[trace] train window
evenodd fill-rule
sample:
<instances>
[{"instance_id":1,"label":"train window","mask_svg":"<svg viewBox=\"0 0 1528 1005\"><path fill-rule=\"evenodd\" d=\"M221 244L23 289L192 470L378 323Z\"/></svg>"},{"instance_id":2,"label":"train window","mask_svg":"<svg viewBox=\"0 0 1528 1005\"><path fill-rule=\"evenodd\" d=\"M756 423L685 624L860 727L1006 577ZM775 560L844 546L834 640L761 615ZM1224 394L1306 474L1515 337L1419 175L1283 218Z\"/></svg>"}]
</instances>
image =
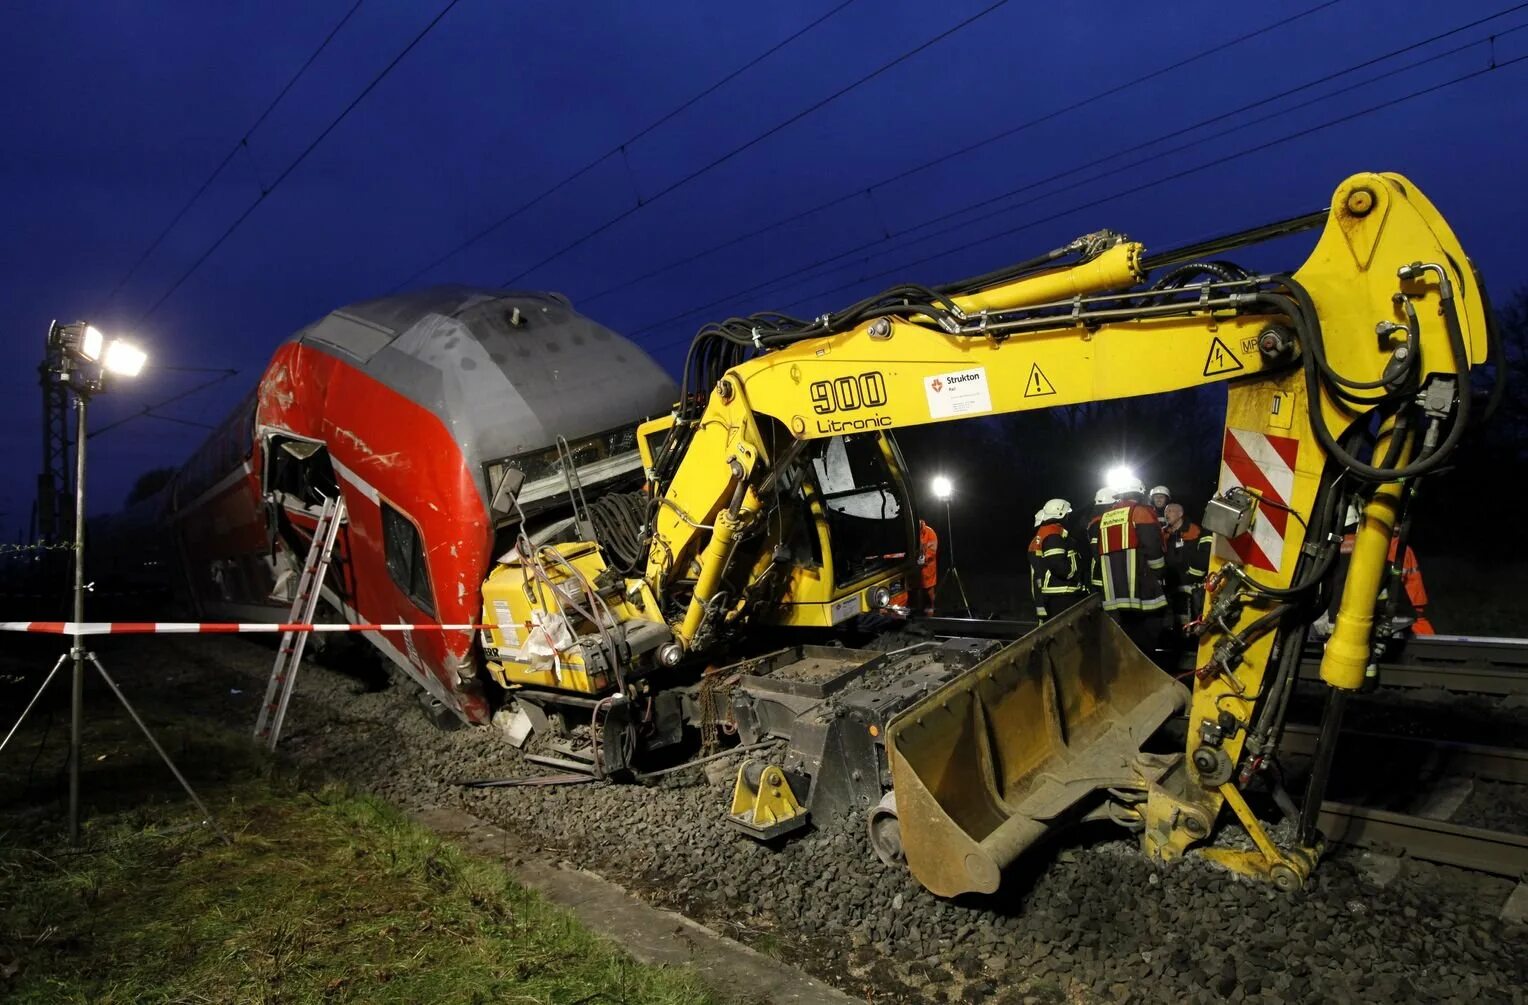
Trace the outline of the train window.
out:
<instances>
[{"instance_id":1,"label":"train window","mask_svg":"<svg viewBox=\"0 0 1528 1005\"><path fill-rule=\"evenodd\" d=\"M423 549L422 538L418 530L407 517L384 502L381 506L384 550L388 572L394 582L419 608L432 615L436 614Z\"/></svg>"}]
</instances>

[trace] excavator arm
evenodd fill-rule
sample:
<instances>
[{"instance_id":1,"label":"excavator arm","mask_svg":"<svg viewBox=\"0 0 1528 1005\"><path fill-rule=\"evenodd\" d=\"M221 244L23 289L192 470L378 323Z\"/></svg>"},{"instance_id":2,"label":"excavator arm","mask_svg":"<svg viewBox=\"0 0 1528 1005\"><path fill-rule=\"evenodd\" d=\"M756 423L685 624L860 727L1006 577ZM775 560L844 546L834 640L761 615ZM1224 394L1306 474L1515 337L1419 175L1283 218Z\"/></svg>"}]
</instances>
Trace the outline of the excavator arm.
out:
<instances>
[{"instance_id":1,"label":"excavator arm","mask_svg":"<svg viewBox=\"0 0 1528 1005\"><path fill-rule=\"evenodd\" d=\"M1142 740L1178 706L1170 681L1134 669L1075 692L1049 668L1032 681L1000 659L948 683L891 724L887 741L894 790L903 802L901 845L919 880L943 895L995 888L999 868L1040 837L1056 808L1014 826L1022 800L1057 803L1057 757L1082 778L1113 779L1140 790L1126 810L1149 856L1169 861L1208 836L1226 801L1253 838L1253 852L1213 851L1227 866L1292 887L1301 884L1320 851L1311 809L1296 848L1276 849L1239 791L1273 752L1306 633L1330 579L1346 501L1362 499L1363 517L1321 677L1340 695L1362 687L1375 652L1374 607L1388 547L1411 481L1442 463L1469 421L1470 372L1488 353L1485 301L1454 234L1428 201L1398 174L1361 174L1338 187L1312 254L1294 274L1249 274L1214 263L1198 268L1199 281L1141 286L1148 259L1140 245L1097 234L1082 264L1039 271L957 295L885 305L843 330L735 324L723 336L765 351L725 369L688 429L681 460L665 482L645 582L661 596L676 568L693 587L666 653L672 662L708 645L744 613L727 590L769 566L754 547L781 471L814 439L1188 389L1212 383L1228 384L1221 485L1205 524L1217 534L1188 710L1190 738L1184 755L1166 762L1138 754ZM1003 739L1010 730L1086 732L1115 762L1105 769L1072 741L1048 761ZM1029 687L1031 708L1016 714L1012 694ZM1130 740L1122 754L1102 740L1122 733ZM979 796L953 776L982 779ZM920 793L915 819L906 815L911 791ZM1336 715L1322 749L1328 760Z\"/></svg>"},{"instance_id":2,"label":"excavator arm","mask_svg":"<svg viewBox=\"0 0 1528 1005\"><path fill-rule=\"evenodd\" d=\"M1473 420L1470 372L1489 355L1486 298L1448 224L1408 180L1393 174L1358 174L1339 185L1327 211L1159 255L1105 231L1018 265L938 288L905 285L815 320L765 313L706 326L690 348L683 396L673 415L638 428L647 491L585 505L570 476L571 526L524 535L483 586L488 669L533 708L549 700L589 711L596 772L620 771L638 747L678 742L681 717L664 675L695 674L757 625L826 625L883 608L915 572L916 530L903 505L904 545L852 568L833 561L832 500L809 475L833 443L875 441L884 460L883 510L894 512L901 474L890 432L905 427L1225 384L1227 391L1220 484L1202 523L1215 536L1193 677L1186 685L1155 668L1091 600L999 651L962 640L886 657L830 651L754 659L731 673L745 682L731 704L745 740L771 735L791 741L784 763L742 765L731 817L744 831L768 838L803 825L818 804L871 810L871 836L885 858L903 856L917 879L942 896L995 889L1003 867L1055 828L1081 818L1111 819L1139 832L1146 855L1171 861L1208 837L1227 802L1252 839L1252 851L1207 850L1230 868L1292 888L1301 885L1321 851L1314 822L1345 695L1363 687L1385 633L1373 616L1390 541L1416 479L1444 464ZM1332 595L1343 512L1353 502L1363 513L1321 674L1332 694L1296 839L1276 847L1242 794L1275 753L1309 625ZM1308 259L1294 272L1252 273L1220 257L1241 245L1321 227ZM1180 754L1149 753L1145 743L1170 715L1187 710L1189 739ZM688 698L715 724L713 673ZM621 548L601 539L596 516L623 533Z\"/></svg>"}]
</instances>

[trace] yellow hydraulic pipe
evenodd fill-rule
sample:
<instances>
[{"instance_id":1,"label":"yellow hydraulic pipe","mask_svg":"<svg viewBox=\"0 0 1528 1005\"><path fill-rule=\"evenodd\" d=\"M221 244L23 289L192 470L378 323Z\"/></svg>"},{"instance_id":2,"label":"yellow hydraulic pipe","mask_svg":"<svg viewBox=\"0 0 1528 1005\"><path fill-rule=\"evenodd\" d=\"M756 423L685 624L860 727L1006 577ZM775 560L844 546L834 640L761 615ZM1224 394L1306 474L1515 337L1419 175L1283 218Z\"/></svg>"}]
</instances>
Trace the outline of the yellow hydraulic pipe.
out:
<instances>
[{"instance_id":1,"label":"yellow hydraulic pipe","mask_svg":"<svg viewBox=\"0 0 1528 1005\"><path fill-rule=\"evenodd\" d=\"M703 620L706 608L723 574L740 522L729 510L724 508L717 514L711 538L701 555L699 575L683 621L676 634L687 649L691 646Z\"/></svg>"},{"instance_id":2,"label":"yellow hydraulic pipe","mask_svg":"<svg viewBox=\"0 0 1528 1005\"><path fill-rule=\"evenodd\" d=\"M1144 247L1138 242L1123 242L1115 245L1087 263L1017 280L953 299L955 305L967 313L1004 310L1067 299L1072 297L1132 286L1141 281L1140 258Z\"/></svg>"},{"instance_id":3,"label":"yellow hydraulic pipe","mask_svg":"<svg viewBox=\"0 0 1528 1005\"><path fill-rule=\"evenodd\" d=\"M1375 611L1383 577L1387 574L1391 541L1400 515L1402 487L1400 482L1391 482L1378 488L1362 511L1332 635L1326 646L1320 668L1321 679L1333 688L1355 691L1363 686L1371 655ZM1388 421L1377 438L1374 454L1377 458L1386 452L1394 430ZM1405 464L1411 457L1409 438L1407 446L1400 451L1398 464Z\"/></svg>"}]
</instances>

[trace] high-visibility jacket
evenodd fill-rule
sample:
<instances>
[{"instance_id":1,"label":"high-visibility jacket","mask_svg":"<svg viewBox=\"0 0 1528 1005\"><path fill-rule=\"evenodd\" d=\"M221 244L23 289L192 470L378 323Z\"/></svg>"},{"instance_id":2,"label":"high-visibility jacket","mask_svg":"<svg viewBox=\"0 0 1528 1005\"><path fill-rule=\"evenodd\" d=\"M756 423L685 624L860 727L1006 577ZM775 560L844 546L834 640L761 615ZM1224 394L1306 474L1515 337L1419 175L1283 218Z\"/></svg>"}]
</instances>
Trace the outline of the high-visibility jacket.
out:
<instances>
[{"instance_id":1,"label":"high-visibility jacket","mask_svg":"<svg viewBox=\"0 0 1528 1005\"><path fill-rule=\"evenodd\" d=\"M1415 618L1410 631L1415 635L1432 635L1437 633L1426 615L1428 597L1416 556L1409 545L1405 549L1400 567L1400 577L1405 596L1398 609L1403 616L1409 614ZM1340 548L1343 561L1330 607L1330 614L1333 618L1339 604L1346 577L1346 562L1354 547L1355 535L1351 532L1344 535ZM1387 606L1390 578L1388 574L1382 581L1376 605L1376 614ZM1388 560L1393 569L1396 562L1398 541L1392 537L1388 552Z\"/></svg>"},{"instance_id":2,"label":"high-visibility jacket","mask_svg":"<svg viewBox=\"0 0 1528 1005\"><path fill-rule=\"evenodd\" d=\"M1102 514L1098 527L1101 574L1105 611L1156 611L1166 609L1168 602L1162 579L1165 567L1164 531L1153 509L1142 502L1123 500Z\"/></svg>"},{"instance_id":3,"label":"high-visibility jacket","mask_svg":"<svg viewBox=\"0 0 1528 1005\"><path fill-rule=\"evenodd\" d=\"M1184 594L1191 594L1202 585L1208 573L1211 539L1196 522L1184 521L1176 530L1166 529L1165 550L1168 588Z\"/></svg>"},{"instance_id":4,"label":"high-visibility jacket","mask_svg":"<svg viewBox=\"0 0 1528 1005\"><path fill-rule=\"evenodd\" d=\"M1089 549L1089 559L1088 582L1093 590L1102 591L1103 587L1101 564L1099 560L1099 527L1102 515L1107 510L1099 510L1090 520L1087 527L1087 538Z\"/></svg>"},{"instance_id":5,"label":"high-visibility jacket","mask_svg":"<svg viewBox=\"0 0 1528 1005\"><path fill-rule=\"evenodd\" d=\"M938 577L937 559L938 555L938 539L934 530L926 523L922 523L920 531L921 579L921 585L926 591L936 588Z\"/></svg>"},{"instance_id":6,"label":"high-visibility jacket","mask_svg":"<svg viewBox=\"0 0 1528 1005\"><path fill-rule=\"evenodd\" d=\"M1040 619L1048 617L1045 599L1081 595L1086 588L1082 580L1080 554L1060 520L1050 520L1042 523L1029 543L1028 550L1032 596Z\"/></svg>"}]
</instances>

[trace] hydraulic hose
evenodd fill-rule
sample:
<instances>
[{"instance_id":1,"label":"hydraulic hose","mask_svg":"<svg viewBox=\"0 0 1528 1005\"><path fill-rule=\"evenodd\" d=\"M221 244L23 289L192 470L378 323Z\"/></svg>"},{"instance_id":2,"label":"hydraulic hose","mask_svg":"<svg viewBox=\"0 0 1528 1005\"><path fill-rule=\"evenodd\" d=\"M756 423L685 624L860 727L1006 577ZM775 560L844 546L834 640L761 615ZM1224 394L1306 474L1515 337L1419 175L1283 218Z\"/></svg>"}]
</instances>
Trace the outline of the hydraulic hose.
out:
<instances>
[{"instance_id":1,"label":"hydraulic hose","mask_svg":"<svg viewBox=\"0 0 1528 1005\"><path fill-rule=\"evenodd\" d=\"M1460 382L1458 412L1444 440L1430 453L1403 467L1386 469L1362 462L1342 447L1330 431L1320 407L1322 385L1320 371L1325 369L1320 322L1309 294L1293 277L1281 277L1293 296L1297 307L1292 316L1310 349L1309 362L1304 368L1312 429L1323 449L1352 473L1367 480L1381 483L1417 477L1437 468L1452 454L1464 432L1470 418L1469 362L1452 290L1446 286L1440 292L1440 305L1456 364L1456 377Z\"/></svg>"}]
</instances>

